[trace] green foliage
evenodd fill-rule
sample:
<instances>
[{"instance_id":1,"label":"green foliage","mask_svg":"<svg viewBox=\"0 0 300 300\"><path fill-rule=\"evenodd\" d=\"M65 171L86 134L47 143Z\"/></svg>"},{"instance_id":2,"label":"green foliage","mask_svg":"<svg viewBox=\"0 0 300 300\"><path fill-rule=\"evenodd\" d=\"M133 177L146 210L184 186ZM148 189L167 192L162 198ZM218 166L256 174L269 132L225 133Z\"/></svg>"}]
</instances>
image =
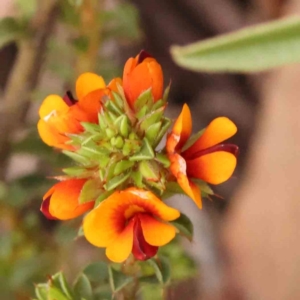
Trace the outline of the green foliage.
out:
<instances>
[{"instance_id":1,"label":"green foliage","mask_svg":"<svg viewBox=\"0 0 300 300\"><path fill-rule=\"evenodd\" d=\"M253 72L262 71L288 64L300 62L300 20L298 16L285 19L247 28L242 30L204 41L194 43L183 47L173 46L171 49L172 56L176 63L182 67L196 71L215 72Z\"/></svg>"},{"instance_id":2,"label":"green foliage","mask_svg":"<svg viewBox=\"0 0 300 300\"><path fill-rule=\"evenodd\" d=\"M185 214L181 213L180 217L177 219L171 222L179 231L180 233L191 241L193 240L193 235L194 231L192 222L191 221Z\"/></svg>"}]
</instances>

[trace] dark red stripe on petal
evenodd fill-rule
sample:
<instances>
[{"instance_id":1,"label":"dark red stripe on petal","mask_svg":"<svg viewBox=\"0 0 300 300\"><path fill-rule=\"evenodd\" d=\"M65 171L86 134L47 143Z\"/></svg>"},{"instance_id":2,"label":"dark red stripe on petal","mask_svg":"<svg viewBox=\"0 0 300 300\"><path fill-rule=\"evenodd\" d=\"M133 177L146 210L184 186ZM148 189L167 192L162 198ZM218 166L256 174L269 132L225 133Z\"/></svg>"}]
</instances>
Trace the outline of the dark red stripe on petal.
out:
<instances>
[{"instance_id":1,"label":"dark red stripe on petal","mask_svg":"<svg viewBox=\"0 0 300 300\"><path fill-rule=\"evenodd\" d=\"M51 220L58 220L57 218L51 215L49 210L50 204L50 202L51 196L50 196L44 200L41 205L40 211L44 214L45 217Z\"/></svg>"},{"instance_id":2,"label":"dark red stripe on petal","mask_svg":"<svg viewBox=\"0 0 300 300\"><path fill-rule=\"evenodd\" d=\"M231 144L219 144L203 150L199 151L195 153L190 157L187 159L191 160L204 155L218 151L221 151L228 152L236 156L236 158L239 154L239 148L237 145Z\"/></svg>"},{"instance_id":3,"label":"dark red stripe on petal","mask_svg":"<svg viewBox=\"0 0 300 300\"><path fill-rule=\"evenodd\" d=\"M140 220L137 214L134 218L133 239L133 245L132 252L136 259L139 260L143 261L148 259L156 255L158 248L157 246L153 246L147 243L145 240L142 229Z\"/></svg>"},{"instance_id":4,"label":"dark red stripe on petal","mask_svg":"<svg viewBox=\"0 0 300 300\"><path fill-rule=\"evenodd\" d=\"M144 50L141 50L138 56L138 59L137 64L138 64L142 63L145 59L149 57L152 58L152 57L149 53Z\"/></svg>"},{"instance_id":5,"label":"dark red stripe on petal","mask_svg":"<svg viewBox=\"0 0 300 300\"><path fill-rule=\"evenodd\" d=\"M67 91L64 97L63 98L64 102L69 106L71 106L75 104L76 104L77 100L75 99L70 91Z\"/></svg>"}]
</instances>

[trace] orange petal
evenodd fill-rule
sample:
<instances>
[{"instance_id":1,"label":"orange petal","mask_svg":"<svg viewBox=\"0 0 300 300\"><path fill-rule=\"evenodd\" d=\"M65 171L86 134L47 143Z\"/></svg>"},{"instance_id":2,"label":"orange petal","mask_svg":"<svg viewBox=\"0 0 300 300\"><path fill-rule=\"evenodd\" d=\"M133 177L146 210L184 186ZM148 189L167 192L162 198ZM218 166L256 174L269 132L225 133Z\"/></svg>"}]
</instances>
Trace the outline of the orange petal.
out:
<instances>
[{"instance_id":1,"label":"orange petal","mask_svg":"<svg viewBox=\"0 0 300 300\"><path fill-rule=\"evenodd\" d=\"M176 231L175 227L170 224L161 222L150 216L146 214L141 214L140 217L141 225L146 242L153 246L162 246L168 243L175 237L176 233Z\"/></svg>"},{"instance_id":2,"label":"orange petal","mask_svg":"<svg viewBox=\"0 0 300 300\"><path fill-rule=\"evenodd\" d=\"M184 104L182 110L173 127L172 131L167 140L166 147L168 153L172 153L181 149L188 139L191 133L192 129L192 120L190 110L187 104Z\"/></svg>"},{"instance_id":3,"label":"orange petal","mask_svg":"<svg viewBox=\"0 0 300 300\"><path fill-rule=\"evenodd\" d=\"M51 187L53 192L51 196L50 201L49 211L51 215L61 220L65 220L74 218L84 213L93 207L94 203L91 198L91 201L84 204L79 204L78 201L79 195L81 191L82 187L86 181L85 179L72 179L68 180L62 181Z\"/></svg>"},{"instance_id":4,"label":"orange petal","mask_svg":"<svg viewBox=\"0 0 300 300\"><path fill-rule=\"evenodd\" d=\"M100 89L105 88L105 83L102 77L94 73L86 72L88 73L84 73L79 76L76 82L76 93L79 100L80 101L84 96L93 91L96 90Z\"/></svg>"},{"instance_id":5,"label":"orange petal","mask_svg":"<svg viewBox=\"0 0 300 300\"><path fill-rule=\"evenodd\" d=\"M46 120L53 114L59 113L63 113L68 111L69 107L60 96L56 95L48 95L50 96L46 97L41 106L40 105L39 114L40 118Z\"/></svg>"},{"instance_id":6,"label":"orange petal","mask_svg":"<svg viewBox=\"0 0 300 300\"><path fill-rule=\"evenodd\" d=\"M161 99L163 90L163 75L161 67L154 58L147 58L141 63L135 66L136 60L132 59L128 60L126 64L124 69L123 82L123 86L126 97L131 107L133 107L134 103L141 93L146 90L152 87L152 94L154 98L154 101Z\"/></svg>"},{"instance_id":7,"label":"orange petal","mask_svg":"<svg viewBox=\"0 0 300 300\"><path fill-rule=\"evenodd\" d=\"M187 173L189 177L198 178L212 184L218 184L222 183L230 178L234 171L236 166L237 161L236 156L228 152L220 151L216 151L199 157L195 159L189 160L186 161L187 165Z\"/></svg>"},{"instance_id":8,"label":"orange petal","mask_svg":"<svg viewBox=\"0 0 300 300\"><path fill-rule=\"evenodd\" d=\"M195 184L190 180L188 178L186 174L187 168L186 161L179 154L175 153L169 156L171 163L170 169L172 173L176 178L178 183L183 190L195 203L200 210L202 207L201 192L198 186Z\"/></svg>"},{"instance_id":9,"label":"orange petal","mask_svg":"<svg viewBox=\"0 0 300 300\"><path fill-rule=\"evenodd\" d=\"M122 79L118 77L119 78L115 78L111 80L107 87L112 91L117 92L118 92L118 90L117 85L118 85L122 86L123 84Z\"/></svg>"},{"instance_id":10,"label":"orange petal","mask_svg":"<svg viewBox=\"0 0 300 300\"><path fill-rule=\"evenodd\" d=\"M47 123L43 120L39 120L37 126L39 134L44 143L50 146L53 146L62 149L71 149L73 148L69 145L65 145L65 142L69 140L67 137L59 133L54 127Z\"/></svg>"},{"instance_id":11,"label":"orange petal","mask_svg":"<svg viewBox=\"0 0 300 300\"><path fill-rule=\"evenodd\" d=\"M133 225L134 223L132 219L129 223L125 228L117 237L106 249L106 254L107 256L111 261L119 263L125 261L131 253L133 244Z\"/></svg>"},{"instance_id":12,"label":"orange petal","mask_svg":"<svg viewBox=\"0 0 300 300\"><path fill-rule=\"evenodd\" d=\"M88 241L98 247L108 247L124 229L126 225L127 220L132 218L137 213L148 212L164 220L174 220L180 216L179 211L166 205L151 192L133 188L129 188L123 191L116 191L85 217L83 227L85 235Z\"/></svg>"},{"instance_id":13,"label":"orange petal","mask_svg":"<svg viewBox=\"0 0 300 300\"><path fill-rule=\"evenodd\" d=\"M210 147L216 145L233 136L237 132L237 128L235 124L231 120L226 117L218 117L211 122L205 130L202 136L190 147L185 151L181 154L186 158L189 158L195 153L199 151Z\"/></svg>"},{"instance_id":14,"label":"orange petal","mask_svg":"<svg viewBox=\"0 0 300 300\"><path fill-rule=\"evenodd\" d=\"M84 96L78 104L81 109L86 113L88 121L89 121L94 123L98 121L98 114L100 110L101 106L101 101L103 97L108 95L108 89L99 89L91 92Z\"/></svg>"}]
</instances>

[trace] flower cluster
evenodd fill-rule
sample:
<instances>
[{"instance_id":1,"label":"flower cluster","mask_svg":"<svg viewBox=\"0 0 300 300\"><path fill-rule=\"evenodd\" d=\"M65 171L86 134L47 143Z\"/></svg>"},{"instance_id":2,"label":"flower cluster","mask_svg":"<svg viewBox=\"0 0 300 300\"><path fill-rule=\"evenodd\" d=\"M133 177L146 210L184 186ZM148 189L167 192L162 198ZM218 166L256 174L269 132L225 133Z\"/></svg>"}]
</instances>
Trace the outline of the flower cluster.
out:
<instances>
[{"instance_id":1,"label":"flower cluster","mask_svg":"<svg viewBox=\"0 0 300 300\"><path fill-rule=\"evenodd\" d=\"M83 221L83 229L86 239L95 246L106 248L106 257L115 262L121 262L127 259L131 252L137 260L145 260L156 255L158 248L170 242L180 230L174 223L180 216L180 211L165 204L162 200L173 193L186 193L200 209L202 205L201 197L213 193L208 184L219 184L230 178L236 166L237 146L222 143L235 134L238 128L226 117L218 117L210 123L207 128L192 136L192 121L189 107L185 104L171 131L167 135L166 143L158 151L158 146L173 122L164 115L167 102L169 87L163 92L163 73L160 64L143 50L139 55L126 61L122 78L115 78L107 86L102 77L92 73L84 73L76 81L76 98L68 91L64 97L52 94L44 100L39 111L38 131L43 141L48 145L59 149L75 161L72 167L63 169L64 175L59 177L61 181L55 184L45 195L40 209L47 218L62 220L72 219L88 212Z\"/></svg>"}]
</instances>

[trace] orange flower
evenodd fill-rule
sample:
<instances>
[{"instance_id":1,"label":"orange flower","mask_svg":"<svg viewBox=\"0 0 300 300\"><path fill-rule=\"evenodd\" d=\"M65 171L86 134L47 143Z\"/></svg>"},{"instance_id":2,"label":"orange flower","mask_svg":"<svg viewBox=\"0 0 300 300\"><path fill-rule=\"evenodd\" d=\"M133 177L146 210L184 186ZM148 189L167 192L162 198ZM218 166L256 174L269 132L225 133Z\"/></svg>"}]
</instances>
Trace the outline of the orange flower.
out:
<instances>
[{"instance_id":1,"label":"orange flower","mask_svg":"<svg viewBox=\"0 0 300 300\"><path fill-rule=\"evenodd\" d=\"M79 101L75 100L70 92L63 98L57 95L50 95L44 100L40 108L39 113L40 119L38 123L38 131L43 141L50 146L54 146L63 149L72 149L72 146L64 144L70 139L65 134L75 134L83 131L83 126L79 123L84 122L98 123L98 113L101 107L100 99L107 94L107 92L103 78L93 73L84 73L77 79L76 86L76 93Z\"/></svg>"},{"instance_id":2,"label":"orange flower","mask_svg":"<svg viewBox=\"0 0 300 300\"><path fill-rule=\"evenodd\" d=\"M218 184L222 183L230 178L236 166L236 156L238 152L238 146L230 144L219 144L234 135L237 131L235 124L226 117L220 117L213 120L208 126L200 137L188 148L184 147L191 134L192 128L192 123L191 114L188 106L184 104L181 114L176 121L172 130L167 139L166 149L171 163L170 169L172 173L176 178L178 183L187 195L192 198L198 207L202 208L201 193L199 187L190 178L197 178L211 184Z\"/></svg>"},{"instance_id":3,"label":"orange flower","mask_svg":"<svg viewBox=\"0 0 300 300\"><path fill-rule=\"evenodd\" d=\"M141 51L135 58L129 58L126 63L124 68L123 75L123 86L126 98L132 109L134 104L134 103L141 93L147 89L152 88L152 94L155 101L161 99L163 94L163 73L160 64L145 51Z\"/></svg>"},{"instance_id":4,"label":"orange flower","mask_svg":"<svg viewBox=\"0 0 300 300\"><path fill-rule=\"evenodd\" d=\"M52 187L44 196L41 208L42 213L49 219L55 219L66 220L75 218L89 210L93 208L94 202L91 198L91 201L83 204L79 204L78 201L81 190L87 179L70 179L63 181L59 182Z\"/></svg>"},{"instance_id":5,"label":"orange flower","mask_svg":"<svg viewBox=\"0 0 300 300\"><path fill-rule=\"evenodd\" d=\"M98 247L105 247L107 257L112 261L117 262L121 262L127 259L131 252L139 260L145 260L155 255L159 247L168 243L175 237L176 231L174 226L166 222L177 219L180 215L179 211L166 205L151 192L134 188L129 188L123 191L116 191L85 217L83 224L84 234L89 242Z\"/></svg>"}]
</instances>

